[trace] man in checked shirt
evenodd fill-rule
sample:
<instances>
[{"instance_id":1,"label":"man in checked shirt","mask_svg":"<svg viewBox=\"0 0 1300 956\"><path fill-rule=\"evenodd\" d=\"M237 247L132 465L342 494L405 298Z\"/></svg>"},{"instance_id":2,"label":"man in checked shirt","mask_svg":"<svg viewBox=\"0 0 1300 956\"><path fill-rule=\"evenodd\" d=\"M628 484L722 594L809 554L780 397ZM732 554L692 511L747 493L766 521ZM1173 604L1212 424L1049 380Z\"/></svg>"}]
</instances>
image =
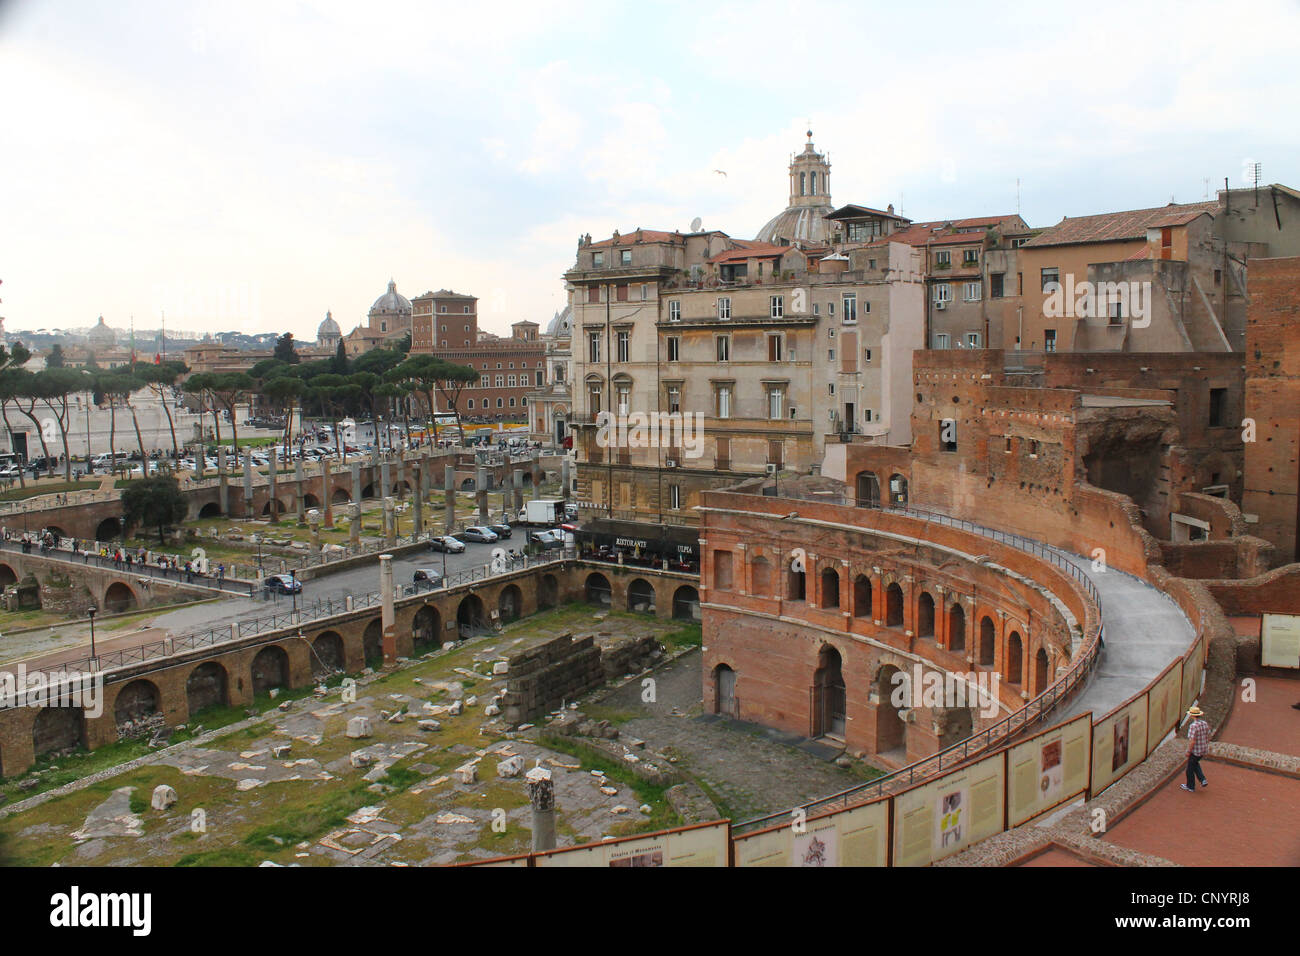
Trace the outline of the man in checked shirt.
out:
<instances>
[{"instance_id":1,"label":"man in checked shirt","mask_svg":"<svg viewBox=\"0 0 1300 956\"><path fill-rule=\"evenodd\" d=\"M1189 792L1195 792L1195 783L1198 779L1203 788L1209 787L1199 761L1208 751L1210 731L1208 723L1203 720L1203 711L1194 704L1187 713L1193 719L1188 728L1188 761L1186 771L1186 781L1180 788Z\"/></svg>"}]
</instances>

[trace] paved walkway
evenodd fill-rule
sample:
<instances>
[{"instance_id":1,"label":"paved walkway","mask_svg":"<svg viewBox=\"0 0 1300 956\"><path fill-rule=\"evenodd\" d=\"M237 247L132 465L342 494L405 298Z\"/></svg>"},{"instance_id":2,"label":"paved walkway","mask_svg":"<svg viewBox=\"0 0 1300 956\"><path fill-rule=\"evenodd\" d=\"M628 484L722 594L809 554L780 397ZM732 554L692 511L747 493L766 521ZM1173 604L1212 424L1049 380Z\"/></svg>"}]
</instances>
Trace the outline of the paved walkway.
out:
<instances>
[{"instance_id":1,"label":"paved walkway","mask_svg":"<svg viewBox=\"0 0 1300 956\"><path fill-rule=\"evenodd\" d=\"M945 516L932 514L920 516L990 537L1031 552L1047 551L1077 568L1096 587L1106 637L1099 662L1084 691L1073 699L1061 714L1061 719L1091 710L1097 719L1149 685L1170 663L1188 651L1195 639L1193 626L1173 600L1152 585L1112 568L1095 572L1092 560L1029 538L995 530Z\"/></svg>"}]
</instances>

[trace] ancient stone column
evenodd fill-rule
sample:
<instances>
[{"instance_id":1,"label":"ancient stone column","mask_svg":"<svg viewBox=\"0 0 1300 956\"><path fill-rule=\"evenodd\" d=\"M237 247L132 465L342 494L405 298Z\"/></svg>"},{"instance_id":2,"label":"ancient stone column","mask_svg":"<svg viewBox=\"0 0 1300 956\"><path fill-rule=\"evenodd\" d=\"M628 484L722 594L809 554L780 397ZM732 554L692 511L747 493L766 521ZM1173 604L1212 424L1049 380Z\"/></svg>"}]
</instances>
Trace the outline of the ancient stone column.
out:
<instances>
[{"instance_id":1,"label":"ancient stone column","mask_svg":"<svg viewBox=\"0 0 1300 956\"><path fill-rule=\"evenodd\" d=\"M523 470L515 467L512 471L513 487L513 510L517 512L523 509Z\"/></svg>"},{"instance_id":2,"label":"ancient stone column","mask_svg":"<svg viewBox=\"0 0 1300 956\"><path fill-rule=\"evenodd\" d=\"M392 483L390 463L386 456L380 463L380 472L381 476L379 497L386 498L392 494Z\"/></svg>"},{"instance_id":3,"label":"ancient stone column","mask_svg":"<svg viewBox=\"0 0 1300 956\"><path fill-rule=\"evenodd\" d=\"M331 486L331 462L328 457L321 460L321 496L323 512L323 523L325 528L333 528L334 524L333 520Z\"/></svg>"},{"instance_id":4,"label":"ancient stone column","mask_svg":"<svg viewBox=\"0 0 1300 956\"><path fill-rule=\"evenodd\" d=\"M566 502L569 500L571 480L570 477L570 459L566 454L561 461L561 499Z\"/></svg>"},{"instance_id":5,"label":"ancient stone column","mask_svg":"<svg viewBox=\"0 0 1300 956\"><path fill-rule=\"evenodd\" d=\"M541 852L556 848L556 836L554 788L551 771L539 765L525 773L525 783L531 806L531 816L532 832L531 846L532 852Z\"/></svg>"},{"instance_id":6,"label":"ancient stone column","mask_svg":"<svg viewBox=\"0 0 1300 956\"><path fill-rule=\"evenodd\" d=\"M538 500L541 496L541 481L537 480L536 475L538 468L536 467L540 462L540 457L534 457L529 460L529 466L532 471L533 479L531 486L531 493L533 500Z\"/></svg>"},{"instance_id":7,"label":"ancient stone column","mask_svg":"<svg viewBox=\"0 0 1300 956\"><path fill-rule=\"evenodd\" d=\"M353 501L359 503L362 499L361 464L359 461L353 461L350 468L351 472L352 497Z\"/></svg>"},{"instance_id":8,"label":"ancient stone column","mask_svg":"<svg viewBox=\"0 0 1300 956\"><path fill-rule=\"evenodd\" d=\"M397 657L394 600L394 582L392 566L392 555L382 553L379 557L380 565L380 587L382 602L381 622L382 628L382 643L384 663L387 665L395 662ZM392 499L385 499L386 503Z\"/></svg>"},{"instance_id":9,"label":"ancient stone column","mask_svg":"<svg viewBox=\"0 0 1300 956\"><path fill-rule=\"evenodd\" d=\"M300 458L294 460L294 469L296 485L295 496L297 517L300 522L305 520L305 500L304 479L303 460Z\"/></svg>"},{"instance_id":10,"label":"ancient stone column","mask_svg":"<svg viewBox=\"0 0 1300 956\"><path fill-rule=\"evenodd\" d=\"M245 506L244 513L246 517L253 517L252 464L251 455L245 455L243 459L243 494ZM238 457L237 448L234 453Z\"/></svg>"},{"instance_id":11,"label":"ancient stone column","mask_svg":"<svg viewBox=\"0 0 1300 956\"><path fill-rule=\"evenodd\" d=\"M270 513L272 522L277 521L279 517L278 506L276 476L277 471L278 457L276 449L273 445L269 453L269 468L268 472Z\"/></svg>"},{"instance_id":12,"label":"ancient stone column","mask_svg":"<svg viewBox=\"0 0 1300 956\"><path fill-rule=\"evenodd\" d=\"M455 518L455 497L456 491L455 470L454 465L446 465L444 473L444 487L446 518L446 533L450 534L454 528Z\"/></svg>"},{"instance_id":13,"label":"ancient stone column","mask_svg":"<svg viewBox=\"0 0 1300 956\"><path fill-rule=\"evenodd\" d=\"M219 447L217 452L218 462L219 500L222 516L229 516L229 491L226 467L226 456L224 447Z\"/></svg>"},{"instance_id":14,"label":"ancient stone column","mask_svg":"<svg viewBox=\"0 0 1300 956\"><path fill-rule=\"evenodd\" d=\"M395 526L394 499L390 496L383 497L383 533L386 546L392 547L395 543L396 539Z\"/></svg>"},{"instance_id":15,"label":"ancient stone column","mask_svg":"<svg viewBox=\"0 0 1300 956\"><path fill-rule=\"evenodd\" d=\"M321 515L319 511L315 509L311 509L306 516L310 531L311 539L311 554L318 556L322 553L322 545L320 534Z\"/></svg>"},{"instance_id":16,"label":"ancient stone column","mask_svg":"<svg viewBox=\"0 0 1300 956\"><path fill-rule=\"evenodd\" d=\"M481 465L476 468L476 500L480 524L486 524L488 520L488 506L487 473L485 467Z\"/></svg>"},{"instance_id":17,"label":"ancient stone column","mask_svg":"<svg viewBox=\"0 0 1300 956\"><path fill-rule=\"evenodd\" d=\"M412 499L413 509L413 534L417 539L423 531L423 490L425 469L422 462L418 460L413 465L415 470L414 477L415 492Z\"/></svg>"},{"instance_id":18,"label":"ancient stone column","mask_svg":"<svg viewBox=\"0 0 1300 956\"><path fill-rule=\"evenodd\" d=\"M361 514L361 508L359 503L353 502L349 507L350 524L349 537L351 546L355 549L359 548L360 544Z\"/></svg>"}]
</instances>

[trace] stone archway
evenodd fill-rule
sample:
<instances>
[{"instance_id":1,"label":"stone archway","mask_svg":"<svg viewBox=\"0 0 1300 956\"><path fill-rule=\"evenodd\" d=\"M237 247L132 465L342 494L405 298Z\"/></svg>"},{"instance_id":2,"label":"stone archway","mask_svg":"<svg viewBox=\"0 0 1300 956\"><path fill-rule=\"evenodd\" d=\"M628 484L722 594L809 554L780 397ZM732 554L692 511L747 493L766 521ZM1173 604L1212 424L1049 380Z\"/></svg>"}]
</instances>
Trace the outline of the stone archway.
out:
<instances>
[{"instance_id":1,"label":"stone archway","mask_svg":"<svg viewBox=\"0 0 1300 956\"><path fill-rule=\"evenodd\" d=\"M345 671L346 656L344 643L341 635L331 629L317 636L311 643L312 652L311 657L313 677L319 679L330 676L331 674Z\"/></svg>"},{"instance_id":2,"label":"stone archway","mask_svg":"<svg viewBox=\"0 0 1300 956\"><path fill-rule=\"evenodd\" d=\"M1043 693L1047 688L1050 682L1050 664L1046 650L1040 647L1034 657L1034 684L1032 691L1035 695Z\"/></svg>"},{"instance_id":3,"label":"stone archway","mask_svg":"<svg viewBox=\"0 0 1300 956\"><path fill-rule=\"evenodd\" d=\"M122 537L122 526L120 520L115 517L108 517L99 522L96 527L95 536L95 540L103 542L108 542Z\"/></svg>"},{"instance_id":4,"label":"stone archway","mask_svg":"<svg viewBox=\"0 0 1300 956\"><path fill-rule=\"evenodd\" d=\"M485 611L481 598L475 594L469 594L459 602L457 613L457 624L462 638L485 628Z\"/></svg>"},{"instance_id":5,"label":"stone archway","mask_svg":"<svg viewBox=\"0 0 1300 956\"><path fill-rule=\"evenodd\" d=\"M901 759L905 761L906 741L906 725L900 717L900 711L904 709L897 704L895 695L898 687L906 686L905 682L895 680L895 676L901 673L895 665L883 665L878 672L876 682L877 708L876 719L876 742L875 753L882 754L899 750L903 752Z\"/></svg>"},{"instance_id":6,"label":"stone archway","mask_svg":"<svg viewBox=\"0 0 1300 956\"><path fill-rule=\"evenodd\" d=\"M829 645L823 645L819 651L818 664L813 676L812 713L812 737L830 736L843 740L846 731L847 709L847 693L842 671L842 659L838 650Z\"/></svg>"},{"instance_id":7,"label":"stone archway","mask_svg":"<svg viewBox=\"0 0 1300 956\"><path fill-rule=\"evenodd\" d=\"M1005 663L1003 677L1009 684L1020 684L1023 679L1023 644L1020 634L1013 629L1007 638L1007 655Z\"/></svg>"},{"instance_id":8,"label":"stone archway","mask_svg":"<svg viewBox=\"0 0 1300 956\"><path fill-rule=\"evenodd\" d=\"M18 579L15 571L7 564L0 564L0 589L16 583Z\"/></svg>"},{"instance_id":9,"label":"stone archway","mask_svg":"<svg viewBox=\"0 0 1300 956\"><path fill-rule=\"evenodd\" d=\"M318 509L322 506L319 497L313 493L308 492L303 494L302 498L304 508L309 509Z\"/></svg>"},{"instance_id":10,"label":"stone archway","mask_svg":"<svg viewBox=\"0 0 1300 956\"><path fill-rule=\"evenodd\" d=\"M585 584L585 598L587 603L603 607L610 607L612 603L612 593L609 580L602 573L594 572L587 576Z\"/></svg>"},{"instance_id":11,"label":"stone archway","mask_svg":"<svg viewBox=\"0 0 1300 956\"><path fill-rule=\"evenodd\" d=\"M820 574L821 600L821 608L838 609L840 605L840 581L838 572L834 568L828 567L822 570Z\"/></svg>"},{"instance_id":12,"label":"stone archway","mask_svg":"<svg viewBox=\"0 0 1300 956\"><path fill-rule=\"evenodd\" d=\"M651 584L643 578L636 578L629 584L627 596L627 607L630 611L653 614L655 610L655 593Z\"/></svg>"},{"instance_id":13,"label":"stone archway","mask_svg":"<svg viewBox=\"0 0 1300 956\"><path fill-rule=\"evenodd\" d=\"M986 615L981 618L979 626L979 639L977 663L982 666L992 667L995 662L995 626L991 617Z\"/></svg>"},{"instance_id":14,"label":"stone archway","mask_svg":"<svg viewBox=\"0 0 1300 956\"><path fill-rule=\"evenodd\" d=\"M262 515L277 519L284 515L288 510L285 504L277 498L272 498L267 501L262 510Z\"/></svg>"},{"instance_id":15,"label":"stone archway","mask_svg":"<svg viewBox=\"0 0 1300 956\"><path fill-rule=\"evenodd\" d=\"M227 673L223 665L215 661L201 663L191 671L186 681L186 690L187 704L191 719L197 714L210 707L229 706Z\"/></svg>"},{"instance_id":16,"label":"stone archway","mask_svg":"<svg viewBox=\"0 0 1300 956\"><path fill-rule=\"evenodd\" d=\"M120 581L116 581L109 585L105 592L103 606L106 613L120 613L130 610L138 605L136 595L128 585Z\"/></svg>"},{"instance_id":17,"label":"stone archway","mask_svg":"<svg viewBox=\"0 0 1300 956\"><path fill-rule=\"evenodd\" d=\"M333 505L341 505L351 503L351 497L348 491L342 488L336 488L331 497L331 501Z\"/></svg>"},{"instance_id":18,"label":"stone archway","mask_svg":"<svg viewBox=\"0 0 1300 956\"><path fill-rule=\"evenodd\" d=\"M872 600L872 584L870 578L860 573L854 580L853 603L853 617L870 619L873 613Z\"/></svg>"},{"instance_id":19,"label":"stone archway","mask_svg":"<svg viewBox=\"0 0 1300 956\"><path fill-rule=\"evenodd\" d=\"M538 609L552 609L558 605L559 595L558 581L554 575L549 573L543 575L539 583L538 592Z\"/></svg>"},{"instance_id":20,"label":"stone archway","mask_svg":"<svg viewBox=\"0 0 1300 956\"><path fill-rule=\"evenodd\" d=\"M856 506L861 507L876 508L880 506L881 494L880 483L876 473L869 471L865 471L858 474L856 478Z\"/></svg>"},{"instance_id":21,"label":"stone archway","mask_svg":"<svg viewBox=\"0 0 1300 956\"><path fill-rule=\"evenodd\" d=\"M33 724L32 737L34 756L39 757L48 753L85 748L86 744L84 710L80 707L64 707L50 706L42 709L37 715Z\"/></svg>"},{"instance_id":22,"label":"stone archway","mask_svg":"<svg viewBox=\"0 0 1300 956\"><path fill-rule=\"evenodd\" d=\"M198 516L199 519L208 519L221 517L222 513L219 503L215 502L208 502L199 509Z\"/></svg>"},{"instance_id":23,"label":"stone archway","mask_svg":"<svg viewBox=\"0 0 1300 956\"><path fill-rule=\"evenodd\" d=\"M375 669L382 667L384 658L382 618L375 618L368 622L363 632L363 652L366 665Z\"/></svg>"},{"instance_id":24,"label":"stone archway","mask_svg":"<svg viewBox=\"0 0 1300 956\"><path fill-rule=\"evenodd\" d=\"M118 692L114 705L114 719L119 731L124 725L146 719L160 712L160 696L157 686L149 680L137 679L128 683Z\"/></svg>"},{"instance_id":25,"label":"stone archway","mask_svg":"<svg viewBox=\"0 0 1300 956\"><path fill-rule=\"evenodd\" d=\"M513 622L522 615L522 595L518 586L513 583L503 588L499 596L498 605L499 618L502 624Z\"/></svg>"},{"instance_id":26,"label":"stone archway","mask_svg":"<svg viewBox=\"0 0 1300 956\"><path fill-rule=\"evenodd\" d=\"M288 687L289 677L289 660L286 651L277 645L271 645L260 650L253 660L251 666L252 687L254 695L267 692L276 688Z\"/></svg>"},{"instance_id":27,"label":"stone archway","mask_svg":"<svg viewBox=\"0 0 1300 956\"><path fill-rule=\"evenodd\" d=\"M935 603L933 597L927 592L922 592L918 598L917 607L917 614L915 632L918 637L935 638Z\"/></svg>"},{"instance_id":28,"label":"stone archway","mask_svg":"<svg viewBox=\"0 0 1300 956\"><path fill-rule=\"evenodd\" d=\"M733 669L725 664L719 664L714 668L713 679L715 694L714 714L738 718L738 708L738 701L735 694L736 682L736 675Z\"/></svg>"},{"instance_id":29,"label":"stone archway","mask_svg":"<svg viewBox=\"0 0 1300 956\"><path fill-rule=\"evenodd\" d=\"M900 585L895 582L887 586L885 592L886 613L884 625L894 627L902 627L904 623L904 597Z\"/></svg>"},{"instance_id":30,"label":"stone archway","mask_svg":"<svg viewBox=\"0 0 1300 956\"><path fill-rule=\"evenodd\" d=\"M415 615L412 622L413 642L417 651L425 651L435 649L441 646L442 630L442 620L438 608L432 605L424 605Z\"/></svg>"},{"instance_id":31,"label":"stone archway","mask_svg":"<svg viewBox=\"0 0 1300 956\"><path fill-rule=\"evenodd\" d=\"M699 623L701 619L698 590L694 587L688 585L684 585L677 588L673 596L673 604L672 617L676 620L685 620Z\"/></svg>"},{"instance_id":32,"label":"stone archway","mask_svg":"<svg viewBox=\"0 0 1300 956\"><path fill-rule=\"evenodd\" d=\"M960 603L954 602L949 608L947 613L948 619L948 643L949 649L955 652L964 651L966 646L966 621L965 612Z\"/></svg>"}]
</instances>

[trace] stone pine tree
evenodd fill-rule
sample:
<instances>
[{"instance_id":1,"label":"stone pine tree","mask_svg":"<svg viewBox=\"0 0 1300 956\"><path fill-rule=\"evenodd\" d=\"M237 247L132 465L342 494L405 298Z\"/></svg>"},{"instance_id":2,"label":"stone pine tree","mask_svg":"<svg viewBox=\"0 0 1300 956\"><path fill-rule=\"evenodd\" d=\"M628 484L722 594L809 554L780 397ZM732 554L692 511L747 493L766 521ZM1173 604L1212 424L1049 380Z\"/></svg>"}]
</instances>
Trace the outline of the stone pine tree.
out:
<instances>
[{"instance_id":1,"label":"stone pine tree","mask_svg":"<svg viewBox=\"0 0 1300 956\"><path fill-rule=\"evenodd\" d=\"M121 501L125 520L128 525L134 524L142 527L157 528L160 546L165 544L165 531L167 526L185 521L188 511L188 503L175 478L170 475L157 475L131 481L124 488Z\"/></svg>"}]
</instances>

